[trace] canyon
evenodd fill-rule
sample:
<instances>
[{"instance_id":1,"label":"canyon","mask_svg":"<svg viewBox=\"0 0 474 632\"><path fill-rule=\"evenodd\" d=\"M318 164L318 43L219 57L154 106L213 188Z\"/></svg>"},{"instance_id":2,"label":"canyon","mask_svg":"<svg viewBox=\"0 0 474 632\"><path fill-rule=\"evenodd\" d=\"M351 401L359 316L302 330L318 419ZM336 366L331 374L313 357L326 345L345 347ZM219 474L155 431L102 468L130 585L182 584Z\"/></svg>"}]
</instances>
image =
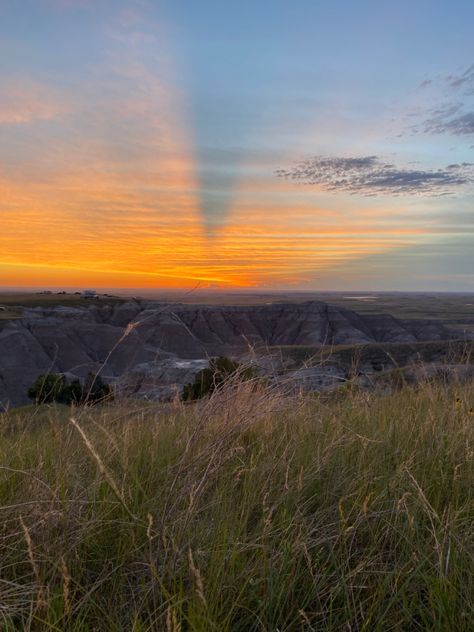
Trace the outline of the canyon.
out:
<instances>
[{"instance_id":1,"label":"canyon","mask_svg":"<svg viewBox=\"0 0 474 632\"><path fill-rule=\"evenodd\" d=\"M97 371L126 395L152 399L168 399L179 393L182 388L212 356L223 355L254 363L263 373L279 379L287 376L310 390L319 390L341 384L354 370L354 350L366 350L358 355L365 358L358 370L361 376L383 372L398 365L393 355L398 353L400 365L413 364L418 357L431 364L444 361L453 343L472 346L472 339L437 319L401 319L388 314L361 313L322 301L290 302L244 306L196 305L145 300L128 300L115 304L24 308L20 318L2 321L0 332L0 406L4 408L28 403L27 389L40 373L58 372L83 379L88 373ZM317 356L318 362L309 362Z\"/></svg>"}]
</instances>

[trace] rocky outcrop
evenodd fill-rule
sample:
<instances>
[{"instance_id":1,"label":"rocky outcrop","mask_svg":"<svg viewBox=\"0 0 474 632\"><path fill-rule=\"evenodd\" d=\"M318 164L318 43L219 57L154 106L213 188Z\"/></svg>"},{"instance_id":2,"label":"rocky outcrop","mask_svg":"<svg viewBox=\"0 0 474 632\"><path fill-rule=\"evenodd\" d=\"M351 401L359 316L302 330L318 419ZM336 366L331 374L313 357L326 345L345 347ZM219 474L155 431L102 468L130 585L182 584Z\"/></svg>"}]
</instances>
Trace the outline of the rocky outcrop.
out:
<instances>
[{"instance_id":1,"label":"rocky outcrop","mask_svg":"<svg viewBox=\"0 0 474 632\"><path fill-rule=\"evenodd\" d=\"M140 335L149 344L185 357L201 357L205 354L226 353L240 353L252 346L311 345L326 345L357 344L375 342L413 342L427 340L449 339L452 334L442 323L433 321L402 321L389 316L360 315L355 312L313 300L307 303L279 304L245 307L217 307L172 305L162 309L148 308L139 313L134 322L140 323Z\"/></svg>"},{"instance_id":2,"label":"rocky outcrop","mask_svg":"<svg viewBox=\"0 0 474 632\"><path fill-rule=\"evenodd\" d=\"M281 346L299 346L348 345L378 343L415 343L428 340L448 340L454 336L453 332L439 321L404 321L385 315L361 315L352 311L317 301L244 307L240 306L207 306L131 301L118 305L24 309L22 319L4 322L0 335L0 404L4 406L26 403L26 390L39 374L48 371L67 372L81 377L100 368L107 379L124 381L138 392L160 392L163 386L184 383L202 363L182 365L182 361L203 360L217 354L240 356L252 349L258 353L270 347ZM130 376L136 376L138 388L130 384Z\"/></svg>"}]
</instances>

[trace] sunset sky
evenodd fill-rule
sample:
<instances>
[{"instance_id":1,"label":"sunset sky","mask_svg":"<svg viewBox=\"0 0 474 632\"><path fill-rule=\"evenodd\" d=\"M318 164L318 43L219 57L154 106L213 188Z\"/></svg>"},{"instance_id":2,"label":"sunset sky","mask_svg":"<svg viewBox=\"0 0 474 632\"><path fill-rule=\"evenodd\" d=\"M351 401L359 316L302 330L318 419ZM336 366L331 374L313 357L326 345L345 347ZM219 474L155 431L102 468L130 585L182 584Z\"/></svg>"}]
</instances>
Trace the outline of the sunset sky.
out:
<instances>
[{"instance_id":1,"label":"sunset sky","mask_svg":"<svg viewBox=\"0 0 474 632\"><path fill-rule=\"evenodd\" d=\"M333 0L241 0L237 2L210 0L0 0L0 286L183 288L191 287L269 289L474 290L474 2L470 0Z\"/></svg>"}]
</instances>

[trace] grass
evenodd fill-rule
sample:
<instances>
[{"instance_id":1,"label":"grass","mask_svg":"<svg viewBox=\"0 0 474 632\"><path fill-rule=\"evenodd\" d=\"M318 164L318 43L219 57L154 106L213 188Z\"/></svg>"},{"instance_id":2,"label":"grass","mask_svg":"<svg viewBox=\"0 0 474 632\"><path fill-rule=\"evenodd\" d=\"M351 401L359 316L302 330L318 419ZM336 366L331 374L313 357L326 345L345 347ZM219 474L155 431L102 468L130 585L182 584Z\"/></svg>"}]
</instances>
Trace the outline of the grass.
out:
<instances>
[{"instance_id":1,"label":"grass","mask_svg":"<svg viewBox=\"0 0 474 632\"><path fill-rule=\"evenodd\" d=\"M474 384L452 387L429 384L383 396L355 392L315 398L289 398L269 389L256 391L248 384L231 384L197 405L138 405L124 402L84 410L61 407L27 408L1 416L0 461L1 534L0 610L1 630L146 631L303 631L474 630L474 415Z\"/></svg>"},{"instance_id":2,"label":"grass","mask_svg":"<svg viewBox=\"0 0 474 632\"><path fill-rule=\"evenodd\" d=\"M6 321L18 319L22 317L23 311L21 307L5 307L1 306L4 308L0 310L0 321Z\"/></svg>"},{"instance_id":3,"label":"grass","mask_svg":"<svg viewBox=\"0 0 474 632\"><path fill-rule=\"evenodd\" d=\"M5 309L0 311L0 319L5 320L9 320L22 317L22 308L33 308L37 307L50 308L61 306L78 307L83 307L96 304L105 305L114 305L124 302L124 298L101 294L96 298L92 299L86 298L79 294L71 293L63 294L53 293L49 294L26 292L0 292L0 306Z\"/></svg>"}]
</instances>

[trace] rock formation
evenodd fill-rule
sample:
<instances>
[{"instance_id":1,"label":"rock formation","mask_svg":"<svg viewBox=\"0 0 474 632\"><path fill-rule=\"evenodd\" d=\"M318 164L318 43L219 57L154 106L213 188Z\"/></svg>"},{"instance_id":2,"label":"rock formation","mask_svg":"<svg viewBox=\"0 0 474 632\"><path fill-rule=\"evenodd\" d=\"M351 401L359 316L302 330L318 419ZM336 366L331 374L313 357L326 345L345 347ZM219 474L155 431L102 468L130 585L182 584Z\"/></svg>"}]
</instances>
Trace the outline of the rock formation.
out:
<instances>
[{"instance_id":1,"label":"rock formation","mask_svg":"<svg viewBox=\"0 0 474 632\"><path fill-rule=\"evenodd\" d=\"M100 368L105 379L123 382L134 393L169 394L171 386L185 383L204 364L207 357L219 354L240 357L251 349L258 354L269 347L292 346L354 345L376 343L391 344L453 339L454 333L440 321L400 320L387 315L362 315L352 311L317 301L253 306L208 306L158 303L149 301L130 301L117 305L24 309L22 319L3 322L0 332L0 405L18 405L27 402L26 390L38 375L45 372L65 372L81 377Z\"/></svg>"}]
</instances>

